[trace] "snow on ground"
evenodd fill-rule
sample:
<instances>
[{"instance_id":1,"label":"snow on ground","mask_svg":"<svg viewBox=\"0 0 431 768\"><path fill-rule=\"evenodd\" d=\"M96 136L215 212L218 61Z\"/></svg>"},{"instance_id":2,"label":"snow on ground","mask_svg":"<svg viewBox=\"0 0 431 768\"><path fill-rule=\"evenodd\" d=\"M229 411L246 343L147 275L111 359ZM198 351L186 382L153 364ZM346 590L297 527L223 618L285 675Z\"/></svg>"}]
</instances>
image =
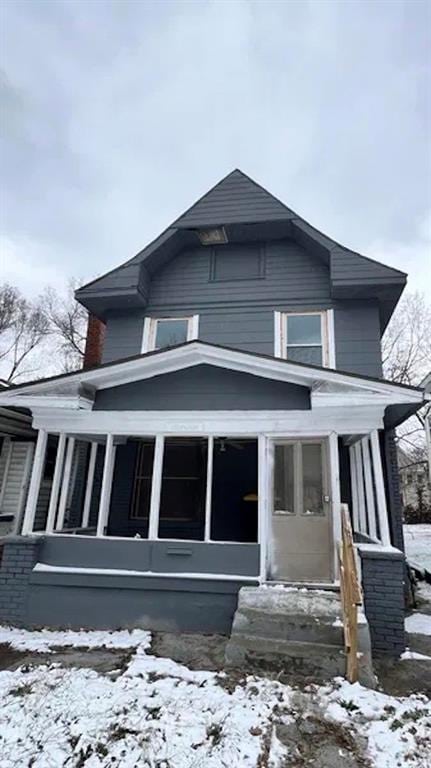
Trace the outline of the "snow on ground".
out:
<instances>
[{"instance_id":1,"label":"snow on ground","mask_svg":"<svg viewBox=\"0 0 431 768\"><path fill-rule=\"evenodd\" d=\"M25 650L42 653L50 653L55 652L55 648L59 647L123 649L135 648L141 646L145 648L149 647L151 640L150 632L136 629L130 631L122 630L110 632L106 631L74 631L70 630L62 631L55 631L44 629L32 631L10 627L0 627L0 643L7 643L13 648L21 651Z\"/></svg>"},{"instance_id":2,"label":"snow on ground","mask_svg":"<svg viewBox=\"0 0 431 768\"><path fill-rule=\"evenodd\" d=\"M423 614L419 612L416 612L406 618L405 623L405 628L408 633L427 635L431 635L431 615Z\"/></svg>"},{"instance_id":3,"label":"snow on ground","mask_svg":"<svg viewBox=\"0 0 431 768\"><path fill-rule=\"evenodd\" d=\"M407 524L403 526L406 552L408 558L411 562L431 571L431 524Z\"/></svg>"},{"instance_id":4,"label":"snow on ground","mask_svg":"<svg viewBox=\"0 0 431 768\"><path fill-rule=\"evenodd\" d=\"M419 652L411 651L408 647L401 655L401 660L416 660L431 661L431 656L423 654Z\"/></svg>"},{"instance_id":5,"label":"snow on ground","mask_svg":"<svg viewBox=\"0 0 431 768\"><path fill-rule=\"evenodd\" d=\"M0 768L109 768L264 768L286 768L297 759L296 746L288 741L281 743L276 732L277 723L287 724L315 717L346 729L358 744L362 737L368 745L367 754L373 768L423 768L431 762L431 702L421 695L398 698L375 692L339 679L325 686L310 686L301 692L274 680L251 676L237 684L226 675L192 670L169 659L152 656L148 647L147 632L125 669L104 676L89 668L64 668L53 659L53 664L27 664L14 671L0 671ZM68 633L12 632L4 628L0 633L0 642L19 642L21 648L40 647L42 633L44 639L43 650L58 644L60 635L72 637ZM124 632L74 633L73 646L82 647L89 642L94 648L95 634L103 647L124 647Z\"/></svg>"}]
</instances>

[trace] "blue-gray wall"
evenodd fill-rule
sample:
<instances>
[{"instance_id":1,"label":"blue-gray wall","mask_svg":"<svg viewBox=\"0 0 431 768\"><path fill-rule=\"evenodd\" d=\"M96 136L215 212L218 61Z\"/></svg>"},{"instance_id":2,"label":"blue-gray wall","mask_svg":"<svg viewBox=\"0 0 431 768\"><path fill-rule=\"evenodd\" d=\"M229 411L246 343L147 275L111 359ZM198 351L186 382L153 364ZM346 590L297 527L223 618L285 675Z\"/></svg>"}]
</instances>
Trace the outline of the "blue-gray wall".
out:
<instances>
[{"instance_id":1,"label":"blue-gray wall","mask_svg":"<svg viewBox=\"0 0 431 768\"><path fill-rule=\"evenodd\" d=\"M98 391L95 399L94 410L257 410L261 409L300 410L310 408L310 398L308 388L288 383L257 377L250 374L224 369L208 365L200 365L190 368L140 381Z\"/></svg>"},{"instance_id":2,"label":"blue-gray wall","mask_svg":"<svg viewBox=\"0 0 431 768\"><path fill-rule=\"evenodd\" d=\"M331 298L329 266L289 239L260 244L264 254L265 271L263 277L228 280L211 280L212 249L207 247L187 248L154 274L149 285L148 303L145 310L133 310L112 313L108 316L103 363L141 352L144 317L199 314L199 338L204 341L270 355L274 353L274 310L284 311L334 308L337 368L371 376L381 376L380 325L377 301L335 300ZM235 258L235 246L229 246L232 257Z\"/></svg>"},{"instance_id":3,"label":"blue-gray wall","mask_svg":"<svg viewBox=\"0 0 431 768\"><path fill-rule=\"evenodd\" d=\"M52 537L10 537L0 542L4 555L0 563L0 622L29 627L116 628L138 626L149 629L229 633L236 607L238 591L246 582L240 577L259 573L259 546L250 544L208 544L201 542L151 542L139 540L125 541L56 536ZM104 573L32 571L36 562L52 565L108 569ZM186 577L178 578L175 573L211 573L238 575L234 580ZM122 569L136 574L109 572L109 569ZM161 573L172 573L172 577L159 577ZM155 575L144 573L150 569Z\"/></svg>"}]
</instances>

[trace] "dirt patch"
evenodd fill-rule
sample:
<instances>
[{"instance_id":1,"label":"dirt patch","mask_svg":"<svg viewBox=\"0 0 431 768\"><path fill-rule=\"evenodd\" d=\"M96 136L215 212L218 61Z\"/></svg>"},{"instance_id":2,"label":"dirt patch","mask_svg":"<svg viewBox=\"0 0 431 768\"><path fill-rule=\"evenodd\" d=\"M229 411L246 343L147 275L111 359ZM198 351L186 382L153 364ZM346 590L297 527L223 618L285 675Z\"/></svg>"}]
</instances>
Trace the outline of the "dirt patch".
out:
<instances>
[{"instance_id":1,"label":"dirt patch","mask_svg":"<svg viewBox=\"0 0 431 768\"><path fill-rule=\"evenodd\" d=\"M15 650L8 644L0 644L0 670L10 669L13 670L22 665L25 664L29 653Z\"/></svg>"},{"instance_id":2,"label":"dirt patch","mask_svg":"<svg viewBox=\"0 0 431 768\"><path fill-rule=\"evenodd\" d=\"M220 635L207 635L186 633L178 634L153 632L150 654L162 657L170 658L177 662L185 665L194 670L201 670L218 671L224 668L224 661L225 649L228 637Z\"/></svg>"},{"instance_id":3,"label":"dirt patch","mask_svg":"<svg viewBox=\"0 0 431 768\"><path fill-rule=\"evenodd\" d=\"M414 659L408 659L404 660L379 657L374 658L374 668L379 681L379 685L385 693L396 696L402 696L419 693L431 696L431 662L426 660Z\"/></svg>"},{"instance_id":4,"label":"dirt patch","mask_svg":"<svg viewBox=\"0 0 431 768\"><path fill-rule=\"evenodd\" d=\"M291 768L337 768L369 768L370 764L364 754L366 747L366 743L358 738L357 734L353 735L341 725L327 721L316 715L306 716L299 714L292 723L280 724L276 727L277 738L289 749L289 756L285 766Z\"/></svg>"},{"instance_id":5,"label":"dirt patch","mask_svg":"<svg viewBox=\"0 0 431 768\"><path fill-rule=\"evenodd\" d=\"M125 669L135 649L128 650L108 649L59 648L57 652L49 653L41 653L15 650L8 644L0 644L0 670L8 669L13 671L19 667L26 667L44 665L59 664L63 667L90 668L102 674L109 674L116 671L120 672Z\"/></svg>"}]
</instances>

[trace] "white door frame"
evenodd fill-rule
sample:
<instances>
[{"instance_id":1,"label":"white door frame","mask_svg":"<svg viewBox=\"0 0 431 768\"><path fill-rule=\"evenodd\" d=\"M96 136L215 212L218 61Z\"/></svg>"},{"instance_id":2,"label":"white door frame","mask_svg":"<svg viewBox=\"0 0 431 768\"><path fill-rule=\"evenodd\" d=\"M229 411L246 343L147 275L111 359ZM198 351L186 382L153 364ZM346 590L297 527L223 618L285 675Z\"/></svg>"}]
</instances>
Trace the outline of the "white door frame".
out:
<instances>
[{"instance_id":1,"label":"white door frame","mask_svg":"<svg viewBox=\"0 0 431 768\"><path fill-rule=\"evenodd\" d=\"M328 432L306 436L290 434L285 436L265 435L266 445L266 450L264 457L264 467L259 468L265 478L265 487L266 491L259 507L259 515L265 520L261 524L259 541L261 545L261 581L267 580L268 576L269 548L269 529L273 506L273 489L274 449L275 445L285 443L319 441L324 444L324 452L326 459L327 485L330 498L328 513L333 542L333 563L331 564L332 582L336 584L338 576L338 562L337 551L340 532L340 486L338 452L338 434Z\"/></svg>"}]
</instances>

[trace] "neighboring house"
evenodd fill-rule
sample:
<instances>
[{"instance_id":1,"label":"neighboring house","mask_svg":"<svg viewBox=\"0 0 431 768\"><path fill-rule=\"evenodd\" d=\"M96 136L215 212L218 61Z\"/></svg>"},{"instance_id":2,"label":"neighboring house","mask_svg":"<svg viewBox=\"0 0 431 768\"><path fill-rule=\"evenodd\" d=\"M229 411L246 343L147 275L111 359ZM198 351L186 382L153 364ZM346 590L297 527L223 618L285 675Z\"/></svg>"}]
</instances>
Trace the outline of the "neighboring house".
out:
<instances>
[{"instance_id":1,"label":"neighboring house","mask_svg":"<svg viewBox=\"0 0 431 768\"><path fill-rule=\"evenodd\" d=\"M77 300L91 312L91 346L97 351L101 323L105 334L101 366L19 386L0 397L0 405L29 408L38 437L21 538L13 542L12 566L4 555L8 575L22 556L29 579L26 594L15 612L2 607L6 618L31 625L116 626L131 624L202 631L229 631L240 586L271 582L337 585L341 502L348 503L361 556L367 614L374 627L374 647L398 651L403 645L403 541L393 428L423 404L423 390L383 381L380 339L407 281L404 273L357 254L318 231L238 169L215 186L134 258L77 291ZM44 520L38 519L37 506L47 442L54 435L58 444L48 511Z\"/></svg>"},{"instance_id":2,"label":"neighboring house","mask_svg":"<svg viewBox=\"0 0 431 768\"><path fill-rule=\"evenodd\" d=\"M431 409L429 408L427 413L425 417L425 433L427 450L428 472L428 480L431 487ZM431 397L431 371L424 379L421 384L428 396Z\"/></svg>"},{"instance_id":3,"label":"neighboring house","mask_svg":"<svg viewBox=\"0 0 431 768\"><path fill-rule=\"evenodd\" d=\"M22 518L31 471L36 435L31 425L31 416L26 409L12 409L0 407L0 536L4 536L14 531ZM0 393L8 390L11 386L6 382L0 379Z\"/></svg>"},{"instance_id":4,"label":"neighboring house","mask_svg":"<svg viewBox=\"0 0 431 768\"><path fill-rule=\"evenodd\" d=\"M400 478L400 484L401 496L404 510L407 506L417 510L420 505L431 506L431 497L428 470L428 463L426 458L418 461L416 456L412 456L399 447L397 453Z\"/></svg>"}]
</instances>

